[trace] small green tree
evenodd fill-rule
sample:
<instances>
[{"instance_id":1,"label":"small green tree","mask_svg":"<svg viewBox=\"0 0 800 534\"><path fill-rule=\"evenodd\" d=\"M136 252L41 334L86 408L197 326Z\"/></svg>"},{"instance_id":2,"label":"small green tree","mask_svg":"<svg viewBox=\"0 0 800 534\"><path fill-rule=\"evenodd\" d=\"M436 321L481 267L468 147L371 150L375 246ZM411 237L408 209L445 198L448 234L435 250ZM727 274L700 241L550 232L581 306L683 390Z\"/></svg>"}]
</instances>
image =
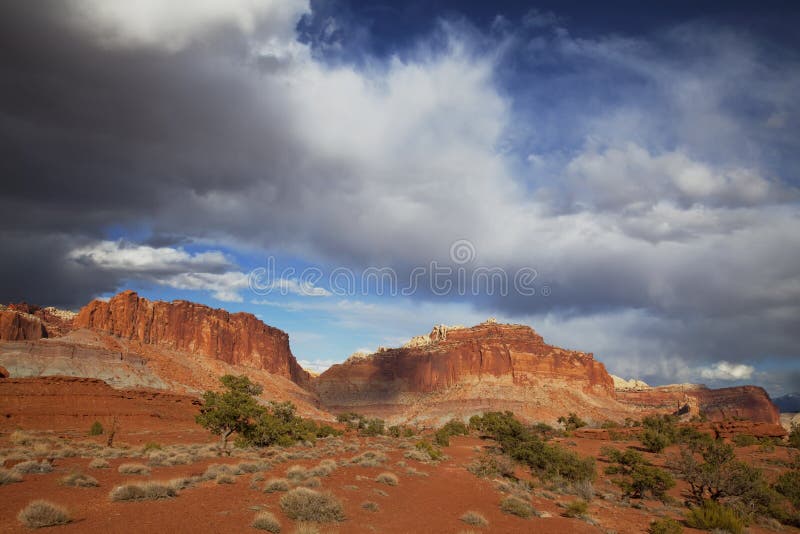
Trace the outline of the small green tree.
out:
<instances>
[{"instance_id":1,"label":"small green tree","mask_svg":"<svg viewBox=\"0 0 800 534\"><path fill-rule=\"evenodd\" d=\"M557 419L557 422L563 424L566 431L573 431L579 428L583 427L588 424L580 418L576 413L569 413L567 417L561 416Z\"/></svg>"},{"instance_id":2,"label":"small green tree","mask_svg":"<svg viewBox=\"0 0 800 534\"><path fill-rule=\"evenodd\" d=\"M255 396L261 393L262 387L254 384L245 376L224 375L220 380L225 388L224 392L206 391L203 396L203 404L200 414L196 416L196 422L214 434L221 436L221 443L223 451L227 452L227 445L229 437L234 433L244 435L251 431L254 423L264 412L264 408L258 404Z\"/></svg>"},{"instance_id":3,"label":"small green tree","mask_svg":"<svg viewBox=\"0 0 800 534\"><path fill-rule=\"evenodd\" d=\"M95 436L102 435L104 431L104 429L102 425L99 421L95 421L91 426L89 431L89 435L91 436Z\"/></svg>"}]
</instances>

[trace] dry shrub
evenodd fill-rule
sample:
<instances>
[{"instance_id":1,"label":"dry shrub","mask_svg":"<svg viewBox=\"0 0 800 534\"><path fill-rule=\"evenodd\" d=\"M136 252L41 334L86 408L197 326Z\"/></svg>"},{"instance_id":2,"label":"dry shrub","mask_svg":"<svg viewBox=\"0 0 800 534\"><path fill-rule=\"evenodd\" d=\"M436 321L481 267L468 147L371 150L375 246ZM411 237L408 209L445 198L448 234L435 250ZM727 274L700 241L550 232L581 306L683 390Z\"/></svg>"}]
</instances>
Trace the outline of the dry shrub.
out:
<instances>
[{"instance_id":1,"label":"dry shrub","mask_svg":"<svg viewBox=\"0 0 800 534\"><path fill-rule=\"evenodd\" d=\"M269 493L285 491L288 491L290 487L290 483L287 479L279 478L274 478L267 481L264 487L264 492Z\"/></svg>"},{"instance_id":2,"label":"dry shrub","mask_svg":"<svg viewBox=\"0 0 800 534\"><path fill-rule=\"evenodd\" d=\"M317 526L312 523L299 523L293 534L321 534L321 532Z\"/></svg>"},{"instance_id":3,"label":"dry shrub","mask_svg":"<svg viewBox=\"0 0 800 534\"><path fill-rule=\"evenodd\" d=\"M302 521L328 522L335 521L343 521L346 517L341 503L332 493L322 493L306 488L299 487L292 490L281 497L280 502L281 509L290 519Z\"/></svg>"},{"instance_id":4,"label":"dry shrub","mask_svg":"<svg viewBox=\"0 0 800 534\"><path fill-rule=\"evenodd\" d=\"M51 464L45 461L40 462L32 461L26 461L15 465L13 468L16 472L23 474L42 474L51 472L53 468Z\"/></svg>"},{"instance_id":5,"label":"dry shrub","mask_svg":"<svg viewBox=\"0 0 800 534\"><path fill-rule=\"evenodd\" d=\"M398 477L394 474L390 472L385 472L376 476L375 481L381 483L391 486L397 486L399 481Z\"/></svg>"},{"instance_id":6,"label":"dry shrub","mask_svg":"<svg viewBox=\"0 0 800 534\"><path fill-rule=\"evenodd\" d=\"M8 469L0 468L0 486L13 483L21 482L23 478L19 473Z\"/></svg>"},{"instance_id":7,"label":"dry shrub","mask_svg":"<svg viewBox=\"0 0 800 534\"><path fill-rule=\"evenodd\" d=\"M329 475L338 467L336 461L329 459L324 459L316 466L307 472L309 476L324 477Z\"/></svg>"},{"instance_id":8,"label":"dry shrub","mask_svg":"<svg viewBox=\"0 0 800 534\"><path fill-rule=\"evenodd\" d=\"M386 462L389 458L384 453L377 451L365 451L365 452L350 459L350 463L364 467L378 467Z\"/></svg>"},{"instance_id":9,"label":"dry shrub","mask_svg":"<svg viewBox=\"0 0 800 534\"><path fill-rule=\"evenodd\" d=\"M531 517L534 513L533 507L526 501L514 496L509 496L501 501L500 507L503 512L520 517L525 518Z\"/></svg>"},{"instance_id":10,"label":"dry shrub","mask_svg":"<svg viewBox=\"0 0 800 534\"><path fill-rule=\"evenodd\" d=\"M28 528L38 528L66 524L71 521L70 515L65 508L59 506L44 500L37 500L28 504L17 516L20 522Z\"/></svg>"},{"instance_id":11,"label":"dry shrub","mask_svg":"<svg viewBox=\"0 0 800 534\"><path fill-rule=\"evenodd\" d=\"M378 512L380 509L379 504L372 501L366 501L361 504L361 508L371 512Z\"/></svg>"},{"instance_id":12,"label":"dry shrub","mask_svg":"<svg viewBox=\"0 0 800 534\"><path fill-rule=\"evenodd\" d=\"M286 477L290 480L295 481L299 481L304 480L308 476L307 471L303 466L297 465L293 465L288 469L286 473Z\"/></svg>"},{"instance_id":13,"label":"dry shrub","mask_svg":"<svg viewBox=\"0 0 800 534\"><path fill-rule=\"evenodd\" d=\"M467 524L474 526L482 526L480 527L488 526L488 520L481 514L477 512L473 511L468 511L460 517L460 520Z\"/></svg>"},{"instance_id":14,"label":"dry shrub","mask_svg":"<svg viewBox=\"0 0 800 534\"><path fill-rule=\"evenodd\" d=\"M216 480L221 475L230 475L234 476L241 475L242 471L238 467L225 464L210 464L202 476L203 480Z\"/></svg>"},{"instance_id":15,"label":"dry shrub","mask_svg":"<svg viewBox=\"0 0 800 534\"><path fill-rule=\"evenodd\" d=\"M77 471L69 474L60 479L60 484L73 487L80 487L84 488L89 487L98 487L99 483L95 478Z\"/></svg>"},{"instance_id":16,"label":"dry shrub","mask_svg":"<svg viewBox=\"0 0 800 534\"><path fill-rule=\"evenodd\" d=\"M264 530L275 534L279 534L281 531L281 525L275 515L267 511L262 511L257 514L251 524L252 527L260 530Z\"/></svg>"},{"instance_id":17,"label":"dry shrub","mask_svg":"<svg viewBox=\"0 0 800 534\"><path fill-rule=\"evenodd\" d=\"M21 430L15 430L10 434L9 439L10 442L16 445L29 445L35 440L32 436L26 432Z\"/></svg>"},{"instance_id":18,"label":"dry shrub","mask_svg":"<svg viewBox=\"0 0 800 534\"><path fill-rule=\"evenodd\" d=\"M89 463L88 467L94 469L105 469L111 467L108 461L102 458L95 458Z\"/></svg>"},{"instance_id":19,"label":"dry shrub","mask_svg":"<svg viewBox=\"0 0 800 534\"><path fill-rule=\"evenodd\" d=\"M170 498L177 496L177 492L170 482L164 482L148 481L150 482L134 483L117 486L110 492L109 496L112 501L151 500Z\"/></svg>"},{"instance_id":20,"label":"dry shrub","mask_svg":"<svg viewBox=\"0 0 800 534\"><path fill-rule=\"evenodd\" d=\"M421 477L428 477L429 473L427 472L418 470L412 467L408 467L407 469L406 467L406 473L410 475Z\"/></svg>"},{"instance_id":21,"label":"dry shrub","mask_svg":"<svg viewBox=\"0 0 800 534\"><path fill-rule=\"evenodd\" d=\"M316 477L311 477L304 480L295 483L295 486L300 486L310 488L316 488L321 486L321 482L320 478Z\"/></svg>"},{"instance_id":22,"label":"dry shrub","mask_svg":"<svg viewBox=\"0 0 800 534\"><path fill-rule=\"evenodd\" d=\"M123 463L118 468L118 472L122 474L135 475L141 475L146 476L150 475L151 471L149 467L143 464L129 463Z\"/></svg>"},{"instance_id":23,"label":"dry shrub","mask_svg":"<svg viewBox=\"0 0 800 534\"><path fill-rule=\"evenodd\" d=\"M221 473L216 477L215 482L218 484L234 484L235 482L235 477L232 475L224 473Z\"/></svg>"}]
</instances>

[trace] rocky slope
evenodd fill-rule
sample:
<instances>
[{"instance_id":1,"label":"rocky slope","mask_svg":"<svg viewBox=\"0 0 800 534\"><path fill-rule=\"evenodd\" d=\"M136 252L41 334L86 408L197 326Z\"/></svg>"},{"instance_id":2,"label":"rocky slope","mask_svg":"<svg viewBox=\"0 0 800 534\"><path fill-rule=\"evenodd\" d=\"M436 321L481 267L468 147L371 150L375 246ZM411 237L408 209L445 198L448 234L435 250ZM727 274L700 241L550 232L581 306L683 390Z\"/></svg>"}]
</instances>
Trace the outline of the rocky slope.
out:
<instances>
[{"instance_id":1,"label":"rocky slope","mask_svg":"<svg viewBox=\"0 0 800 534\"><path fill-rule=\"evenodd\" d=\"M756 386L741 386L717 389L710 389L702 385L682 384L656 387L646 387L635 389L617 389L617 398L621 403L638 409L671 412L689 416L703 414L709 419L717 421L727 419L743 419L754 422L780 424L780 414L778 409L772 402L764 389Z\"/></svg>"},{"instance_id":2,"label":"rocky slope","mask_svg":"<svg viewBox=\"0 0 800 534\"><path fill-rule=\"evenodd\" d=\"M112 334L121 338L174 350L207 355L234 365L264 370L289 379L301 385L308 383L310 376L297 362L290 350L288 334L276 328L268 326L251 314L231 312L185 301L153 302L138 296L135 292L126 291L113 297L107 302L96 300L81 309L73 322L73 328L87 328Z\"/></svg>"},{"instance_id":3,"label":"rocky slope","mask_svg":"<svg viewBox=\"0 0 800 534\"><path fill-rule=\"evenodd\" d=\"M377 414L394 420L443 418L480 412L489 409L511 409L525 417L552 420L568 411L582 411L586 416L602 418L603 411L615 414L622 410L616 401L613 381L602 364L589 354L550 346L531 328L523 325L504 325L488 322L469 328L436 327L428 336L419 336L401 348L383 350L368 356L360 355L325 371L313 383L323 405L334 411L354 410Z\"/></svg>"}]
</instances>

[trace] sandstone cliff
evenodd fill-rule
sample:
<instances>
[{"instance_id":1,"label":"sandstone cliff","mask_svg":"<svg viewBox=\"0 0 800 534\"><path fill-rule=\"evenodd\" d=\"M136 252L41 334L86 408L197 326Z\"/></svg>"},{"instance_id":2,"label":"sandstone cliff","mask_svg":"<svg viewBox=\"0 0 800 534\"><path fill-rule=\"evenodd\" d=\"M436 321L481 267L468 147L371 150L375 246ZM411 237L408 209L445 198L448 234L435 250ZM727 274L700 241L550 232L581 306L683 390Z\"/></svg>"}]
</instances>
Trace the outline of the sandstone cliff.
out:
<instances>
[{"instance_id":1,"label":"sandstone cliff","mask_svg":"<svg viewBox=\"0 0 800 534\"><path fill-rule=\"evenodd\" d=\"M755 386L741 386L717 389L710 389L702 385L682 384L647 388L635 390L617 390L617 399L622 403L640 409L671 412L688 415L698 415L703 414L712 421L719 421L727 419L742 419L754 422L780 424L780 413L763 388Z\"/></svg>"},{"instance_id":2,"label":"sandstone cliff","mask_svg":"<svg viewBox=\"0 0 800 534\"><path fill-rule=\"evenodd\" d=\"M18 341L39 339L47 336L47 332L43 323L39 318L33 315L10 309L0 310L0 340Z\"/></svg>"},{"instance_id":3,"label":"sandstone cliff","mask_svg":"<svg viewBox=\"0 0 800 534\"><path fill-rule=\"evenodd\" d=\"M488 322L469 328L436 327L428 336L419 336L402 348L385 349L367 357L352 358L342 364L332 366L313 382L323 404L333 410L355 409L396 419L433 418L451 413L464 414L490 409L508 408L532 417L536 411L543 420L553 419L569 410L583 410L598 417L604 409L618 412L613 382L603 365L589 354L550 346L531 328L523 325L504 325Z\"/></svg>"},{"instance_id":4,"label":"sandstone cliff","mask_svg":"<svg viewBox=\"0 0 800 534\"><path fill-rule=\"evenodd\" d=\"M153 302L139 297L135 292L126 291L113 297L107 302L95 300L80 310L73 322L73 328L87 328L112 334L119 337L173 350L205 355L222 360L230 364L265 370L303 385L308 383L310 376L297 362L290 350L288 335L279 329L268 326L251 314L245 313L232 313L185 301Z\"/></svg>"}]
</instances>

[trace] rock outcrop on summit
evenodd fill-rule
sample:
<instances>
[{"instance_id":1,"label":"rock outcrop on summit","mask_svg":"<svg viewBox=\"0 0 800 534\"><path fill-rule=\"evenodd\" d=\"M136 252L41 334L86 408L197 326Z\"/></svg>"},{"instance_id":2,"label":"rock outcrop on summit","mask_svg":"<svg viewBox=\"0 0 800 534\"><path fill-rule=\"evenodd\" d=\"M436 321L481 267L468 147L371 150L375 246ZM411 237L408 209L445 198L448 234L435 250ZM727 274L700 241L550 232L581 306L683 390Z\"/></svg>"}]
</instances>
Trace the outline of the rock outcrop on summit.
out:
<instances>
[{"instance_id":1,"label":"rock outcrop on summit","mask_svg":"<svg viewBox=\"0 0 800 534\"><path fill-rule=\"evenodd\" d=\"M174 350L203 354L232 364L268 371L303 385L308 383L310 376L297 362L290 350L288 334L276 328L266 325L250 313L233 313L186 301L178 300L170 302L152 301L139 297L134 291L125 291L107 301L95 300L80 310L73 322L73 328L87 328L111 334L123 338Z\"/></svg>"}]
</instances>

